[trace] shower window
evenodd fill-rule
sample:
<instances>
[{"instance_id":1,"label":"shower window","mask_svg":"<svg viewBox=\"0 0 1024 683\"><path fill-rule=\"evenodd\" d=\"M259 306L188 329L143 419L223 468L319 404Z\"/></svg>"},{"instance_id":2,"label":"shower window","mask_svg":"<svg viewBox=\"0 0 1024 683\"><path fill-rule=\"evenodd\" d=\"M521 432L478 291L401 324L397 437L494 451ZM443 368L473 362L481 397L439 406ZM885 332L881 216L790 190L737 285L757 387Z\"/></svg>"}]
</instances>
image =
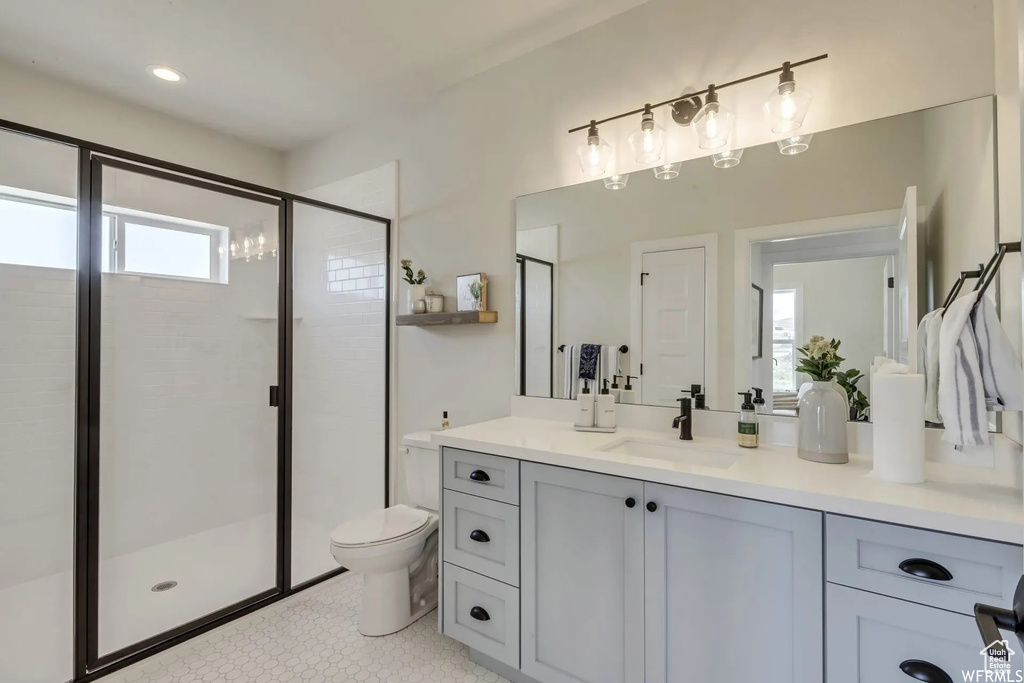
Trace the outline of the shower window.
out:
<instances>
[{"instance_id":1,"label":"shower window","mask_svg":"<svg viewBox=\"0 0 1024 683\"><path fill-rule=\"evenodd\" d=\"M226 243L229 228L164 216L146 215L106 205L103 213L102 236L102 271L227 283ZM5 264L74 270L77 266L77 209L74 199L5 187L0 189L0 263Z\"/></svg>"}]
</instances>

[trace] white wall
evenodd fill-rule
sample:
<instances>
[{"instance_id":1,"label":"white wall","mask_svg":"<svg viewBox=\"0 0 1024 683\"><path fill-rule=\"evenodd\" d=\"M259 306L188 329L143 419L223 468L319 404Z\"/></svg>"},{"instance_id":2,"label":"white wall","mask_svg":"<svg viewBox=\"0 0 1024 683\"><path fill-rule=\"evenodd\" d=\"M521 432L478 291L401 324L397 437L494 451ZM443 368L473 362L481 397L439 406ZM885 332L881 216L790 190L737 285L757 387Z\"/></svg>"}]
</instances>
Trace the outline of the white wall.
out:
<instances>
[{"instance_id":1,"label":"white wall","mask_svg":"<svg viewBox=\"0 0 1024 683\"><path fill-rule=\"evenodd\" d=\"M583 136L565 134L568 128L694 87L747 75L789 60L829 52L830 59L796 72L816 94L806 129L822 130L994 92L992 6L951 0L865 1L852 8L848 3L777 0L758 2L681 3L674 0L654 1L473 78L412 109L376 111L346 131L287 155L287 183L294 190L314 187L396 159L400 160L401 257L415 259L451 292L456 274L481 270L489 274L493 306L501 315L498 325L427 331L403 327L398 352L399 391L395 393L401 431L434 426L441 409L449 409L453 426L507 414L513 386L513 201L516 196L583 181L573 152ZM766 80L728 90L723 99L738 111L738 143L745 147L772 139L759 108L772 84ZM602 127L601 134L621 150L636 120ZM673 154L680 159L698 155L690 142ZM634 162L620 158L619 171L635 170ZM674 129L674 143L690 131Z\"/></svg>"},{"instance_id":2,"label":"white wall","mask_svg":"<svg viewBox=\"0 0 1024 683\"><path fill-rule=\"evenodd\" d=\"M105 145L273 187L283 185L283 156L280 152L162 114L5 62L0 62L0 118Z\"/></svg>"},{"instance_id":3,"label":"white wall","mask_svg":"<svg viewBox=\"0 0 1024 683\"><path fill-rule=\"evenodd\" d=\"M883 328L884 256L778 265L774 267L774 289L785 289L800 284L801 306L796 315L800 318L799 328L803 333L798 345L814 334L842 340L840 355L846 360L841 369L858 369L866 376L874 356L884 355ZM860 388L870 398L870 389L867 380L862 380Z\"/></svg>"}]
</instances>

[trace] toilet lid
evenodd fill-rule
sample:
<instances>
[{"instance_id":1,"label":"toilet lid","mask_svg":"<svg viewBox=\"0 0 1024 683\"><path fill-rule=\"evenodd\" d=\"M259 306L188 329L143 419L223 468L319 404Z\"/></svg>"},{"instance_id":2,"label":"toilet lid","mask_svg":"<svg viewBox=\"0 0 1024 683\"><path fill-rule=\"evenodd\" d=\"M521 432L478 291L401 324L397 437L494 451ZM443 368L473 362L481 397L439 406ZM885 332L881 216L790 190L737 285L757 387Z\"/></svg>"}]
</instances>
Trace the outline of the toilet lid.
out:
<instances>
[{"instance_id":1,"label":"toilet lid","mask_svg":"<svg viewBox=\"0 0 1024 683\"><path fill-rule=\"evenodd\" d=\"M430 515L427 511L400 504L382 510L376 511L349 521L337 527L331 534L332 545L341 546L365 545L390 541L417 531L427 523Z\"/></svg>"}]
</instances>

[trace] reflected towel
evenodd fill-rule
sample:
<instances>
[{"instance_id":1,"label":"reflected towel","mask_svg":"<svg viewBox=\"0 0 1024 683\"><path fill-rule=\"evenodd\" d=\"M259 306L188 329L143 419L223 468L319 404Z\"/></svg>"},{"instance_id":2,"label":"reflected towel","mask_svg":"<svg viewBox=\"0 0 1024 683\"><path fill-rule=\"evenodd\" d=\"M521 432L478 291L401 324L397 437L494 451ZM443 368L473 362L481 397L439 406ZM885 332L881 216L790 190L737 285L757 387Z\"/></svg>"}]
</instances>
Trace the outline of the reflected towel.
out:
<instances>
[{"instance_id":1,"label":"reflected towel","mask_svg":"<svg viewBox=\"0 0 1024 683\"><path fill-rule=\"evenodd\" d=\"M922 318L918 331L918 373L923 374L925 378L925 400L924 417L926 421L934 423L942 423L938 408L939 358L939 341L944 309L940 308L927 314Z\"/></svg>"},{"instance_id":2,"label":"reflected towel","mask_svg":"<svg viewBox=\"0 0 1024 683\"><path fill-rule=\"evenodd\" d=\"M591 387L593 392L593 383L598 379L601 350L601 346L596 344L582 344L580 348L579 363L579 379L591 380Z\"/></svg>"},{"instance_id":3,"label":"reflected towel","mask_svg":"<svg viewBox=\"0 0 1024 683\"><path fill-rule=\"evenodd\" d=\"M613 382L615 374L621 376L620 356L619 347L610 345L602 347L601 354L601 375L599 380L602 380L599 389L603 387L603 380L608 379L609 384Z\"/></svg>"},{"instance_id":4,"label":"reflected towel","mask_svg":"<svg viewBox=\"0 0 1024 683\"><path fill-rule=\"evenodd\" d=\"M574 345L566 345L563 350L562 358L563 366L563 398L572 399L576 398L576 391L578 371L578 348Z\"/></svg>"}]
</instances>

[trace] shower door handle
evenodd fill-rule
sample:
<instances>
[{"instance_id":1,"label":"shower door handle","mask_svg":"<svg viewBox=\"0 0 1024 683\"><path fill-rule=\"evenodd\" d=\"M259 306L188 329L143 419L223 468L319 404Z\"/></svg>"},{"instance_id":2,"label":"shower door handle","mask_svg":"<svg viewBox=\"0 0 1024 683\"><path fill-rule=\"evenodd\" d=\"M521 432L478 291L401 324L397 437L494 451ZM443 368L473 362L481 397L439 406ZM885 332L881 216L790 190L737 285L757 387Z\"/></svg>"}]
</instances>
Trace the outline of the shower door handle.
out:
<instances>
[{"instance_id":1,"label":"shower door handle","mask_svg":"<svg viewBox=\"0 0 1024 683\"><path fill-rule=\"evenodd\" d=\"M269 407L279 407L279 387L275 385L269 387Z\"/></svg>"}]
</instances>

